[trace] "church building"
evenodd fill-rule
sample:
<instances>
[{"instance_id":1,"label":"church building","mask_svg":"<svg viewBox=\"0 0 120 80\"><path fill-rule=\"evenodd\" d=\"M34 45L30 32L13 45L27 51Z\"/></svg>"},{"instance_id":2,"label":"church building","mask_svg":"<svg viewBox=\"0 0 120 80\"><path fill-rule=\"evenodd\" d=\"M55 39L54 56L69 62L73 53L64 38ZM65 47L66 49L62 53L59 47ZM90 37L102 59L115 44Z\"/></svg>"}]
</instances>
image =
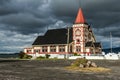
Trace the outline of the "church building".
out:
<instances>
[{"instance_id":1,"label":"church building","mask_svg":"<svg viewBox=\"0 0 120 80\"><path fill-rule=\"evenodd\" d=\"M90 25L87 23L83 15L83 13L81 7L78 11L78 13L76 17L76 19L72 27L68 28L53 29L49 30L42 36L38 36L33 43L31 48L24 48L24 52L29 55L35 56L39 57L37 56L46 56L44 55L49 54L51 58L56 58L54 57L61 58L69 57L70 55L74 55L75 53L81 55L88 55L97 54L101 54L102 50L101 44L100 42L96 42L96 40L93 32Z\"/></svg>"}]
</instances>

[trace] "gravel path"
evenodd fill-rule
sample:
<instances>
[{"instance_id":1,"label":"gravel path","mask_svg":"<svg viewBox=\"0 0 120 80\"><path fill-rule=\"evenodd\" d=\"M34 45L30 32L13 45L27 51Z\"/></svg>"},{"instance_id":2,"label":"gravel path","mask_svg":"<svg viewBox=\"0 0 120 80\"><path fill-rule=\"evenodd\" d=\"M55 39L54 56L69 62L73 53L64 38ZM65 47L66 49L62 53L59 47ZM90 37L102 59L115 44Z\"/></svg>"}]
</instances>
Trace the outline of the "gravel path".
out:
<instances>
[{"instance_id":1,"label":"gravel path","mask_svg":"<svg viewBox=\"0 0 120 80\"><path fill-rule=\"evenodd\" d=\"M111 72L103 73L96 73L88 72L90 73L80 72L73 72L65 70L64 67L70 65L72 61L73 60L40 60L42 61L38 60L0 60L0 80L120 80L120 60L116 61L99 60L93 61L100 66L105 67L112 69L112 71Z\"/></svg>"}]
</instances>

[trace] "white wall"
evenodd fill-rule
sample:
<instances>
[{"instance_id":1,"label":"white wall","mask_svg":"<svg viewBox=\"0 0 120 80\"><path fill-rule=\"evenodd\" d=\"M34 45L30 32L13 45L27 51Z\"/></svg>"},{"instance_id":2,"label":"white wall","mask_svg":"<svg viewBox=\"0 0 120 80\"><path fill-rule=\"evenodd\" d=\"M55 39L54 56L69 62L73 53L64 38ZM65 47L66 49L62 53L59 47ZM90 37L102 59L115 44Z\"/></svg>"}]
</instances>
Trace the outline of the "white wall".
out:
<instances>
[{"instance_id":1,"label":"white wall","mask_svg":"<svg viewBox=\"0 0 120 80\"><path fill-rule=\"evenodd\" d=\"M90 52L90 49L88 48L86 48L86 52Z\"/></svg>"},{"instance_id":2,"label":"white wall","mask_svg":"<svg viewBox=\"0 0 120 80\"><path fill-rule=\"evenodd\" d=\"M118 55L116 54L111 55L107 54L109 55L105 55L105 59L116 60L120 59Z\"/></svg>"}]
</instances>

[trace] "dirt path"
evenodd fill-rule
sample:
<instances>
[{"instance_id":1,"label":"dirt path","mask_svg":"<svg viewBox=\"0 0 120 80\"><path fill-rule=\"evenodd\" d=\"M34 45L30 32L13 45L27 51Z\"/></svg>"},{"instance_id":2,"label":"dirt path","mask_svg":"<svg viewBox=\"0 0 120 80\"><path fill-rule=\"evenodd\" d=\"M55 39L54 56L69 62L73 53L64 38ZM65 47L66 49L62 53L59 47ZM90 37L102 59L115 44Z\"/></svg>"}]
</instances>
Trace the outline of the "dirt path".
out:
<instances>
[{"instance_id":1,"label":"dirt path","mask_svg":"<svg viewBox=\"0 0 120 80\"><path fill-rule=\"evenodd\" d=\"M36 60L37 61L33 60L34 61L28 60L0 60L0 80L120 80L120 60L118 61L112 61L100 60L94 61L100 66L106 67L112 69L112 72L106 73L96 73L88 72L90 73L77 72L73 72L65 70L64 71L64 67L70 65L70 63L73 61L69 60L44 60L40 61Z\"/></svg>"}]
</instances>

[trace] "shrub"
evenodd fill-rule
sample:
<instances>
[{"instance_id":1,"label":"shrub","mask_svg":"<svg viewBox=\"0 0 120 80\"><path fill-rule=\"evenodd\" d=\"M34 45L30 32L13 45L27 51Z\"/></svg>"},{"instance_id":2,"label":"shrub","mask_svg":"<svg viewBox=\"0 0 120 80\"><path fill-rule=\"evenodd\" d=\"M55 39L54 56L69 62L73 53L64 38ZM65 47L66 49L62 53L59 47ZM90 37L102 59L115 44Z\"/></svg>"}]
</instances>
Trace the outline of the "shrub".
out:
<instances>
[{"instance_id":1,"label":"shrub","mask_svg":"<svg viewBox=\"0 0 120 80\"><path fill-rule=\"evenodd\" d=\"M35 59L47 59L51 56L48 54L44 55L46 56L40 56Z\"/></svg>"},{"instance_id":2,"label":"shrub","mask_svg":"<svg viewBox=\"0 0 120 80\"><path fill-rule=\"evenodd\" d=\"M51 56L48 54L45 55L47 59Z\"/></svg>"},{"instance_id":3,"label":"shrub","mask_svg":"<svg viewBox=\"0 0 120 80\"><path fill-rule=\"evenodd\" d=\"M27 55L27 54L21 51L19 54L19 58L22 59L31 59L33 57L31 55Z\"/></svg>"},{"instance_id":4,"label":"shrub","mask_svg":"<svg viewBox=\"0 0 120 80\"><path fill-rule=\"evenodd\" d=\"M22 58L24 57L25 53L21 51L19 54L19 58L23 59Z\"/></svg>"},{"instance_id":5,"label":"shrub","mask_svg":"<svg viewBox=\"0 0 120 80\"><path fill-rule=\"evenodd\" d=\"M76 53L74 53L74 56L80 56L80 54Z\"/></svg>"},{"instance_id":6,"label":"shrub","mask_svg":"<svg viewBox=\"0 0 120 80\"><path fill-rule=\"evenodd\" d=\"M26 55L25 59L31 59L33 57L30 55Z\"/></svg>"},{"instance_id":7,"label":"shrub","mask_svg":"<svg viewBox=\"0 0 120 80\"><path fill-rule=\"evenodd\" d=\"M40 56L35 59L45 59L45 57L41 56Z\"/></svg>"},{"instance_id":8,"label":"shrub","mask_svg":"<svg viewBox=\"0 0 120 80\"><path fill-rule=\"evenodd\" d=\"M77 59L70 65L74 66L79 67L80 63L81 64L85 65L86 64L88 60L84 58L79 58Z\"/></svg>"}]
</instances>

